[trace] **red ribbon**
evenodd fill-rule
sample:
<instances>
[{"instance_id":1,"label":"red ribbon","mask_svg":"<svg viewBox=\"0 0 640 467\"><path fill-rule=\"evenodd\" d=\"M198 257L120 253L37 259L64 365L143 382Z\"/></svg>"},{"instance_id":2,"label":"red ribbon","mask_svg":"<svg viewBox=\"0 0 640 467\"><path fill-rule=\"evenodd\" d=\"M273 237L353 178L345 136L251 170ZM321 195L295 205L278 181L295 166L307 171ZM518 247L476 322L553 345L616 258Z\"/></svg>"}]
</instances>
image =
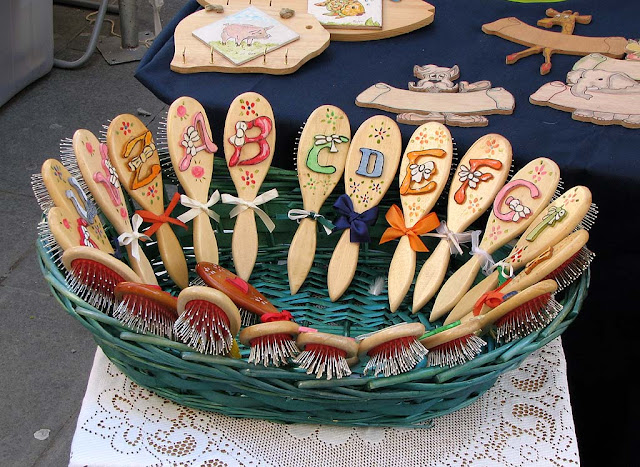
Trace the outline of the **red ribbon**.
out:
<instances>
[{"instance_id":1,"label":"red ribbon","mask_svg":"<svg viewBox=\"0 0 640 467\"><path fill-rule=\"evenodd\" d=\"M261 322L264 323L276 321L291 321L293 317L287 310L282 310L282 312L272 313L266 313L261 316L260 319Z\"/></svg>"},{"instance_id":2,"label":"red ribbon","mask_svg":"<svg viewBox=\"0 0 640 467\"><path fill-rule=\"evenodd\" d=\"M481 312L484 305L494 308L503 303L505 299L504 298L506 294L502 294L500 291L503 287L509 283L512 279L510 278L501 285L495 289L491 291L484 293L476 302L473 308L473 312L474 316L478 316Z\"/></svg>"},{"instance_id":3,"label":"red ribbon","mask_svg":"<svg viewBox=\"0 0 640 467\"><path fill-rule=\"evenodd\" d=\"M148 236L153 235L163 224L168 223L176 225L188 229L187 225L177 219L170 217L170 214L177 205L180 199L180 194L176 192L163 214L158 215L146 210L139 210L135 212L140 215L144 221L153 224L143 232Z\"/></svg>"}]
</instances>

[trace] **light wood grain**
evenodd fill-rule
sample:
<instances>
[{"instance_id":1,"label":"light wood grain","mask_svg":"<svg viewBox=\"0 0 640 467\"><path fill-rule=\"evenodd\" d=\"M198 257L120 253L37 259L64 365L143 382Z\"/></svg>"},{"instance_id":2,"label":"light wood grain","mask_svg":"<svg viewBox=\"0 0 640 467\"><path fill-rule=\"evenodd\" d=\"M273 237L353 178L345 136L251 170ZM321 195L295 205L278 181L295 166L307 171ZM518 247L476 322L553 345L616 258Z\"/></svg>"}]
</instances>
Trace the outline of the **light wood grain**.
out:
<instances>
[{"instance_id":1,"label":"light wood grain","mask_svg":"<svg viewBox=\"0 0 640 467\"><path fill-rule=\"evenodd\" d=\"M224 129L224 152L232 180L240 198L246 201L253 201L258 193L271 164L276 140L276 131L273 111L268 101L262 95L252 92L248 92L237 96L229 106ZM237 274L244 280L248 280L254 267L258 251L258 237L254 210L248 209L237 215L232 238L232 253L234 265ZM238 164L233 165L234 153L237 154L235 145L229 140L237 135L236 127L239 122L251 122L260 117L271 120L271 128L264 140L268 146L266 156L262 161L245 165L246 161L252 160L260 152L259 142L250 142L245 144L240 148ZM253 138L260 136L262 130L255 126L246 131L245 136Z\"/></svg>"},{"instance_id":2,"label":"light wood grain","mask_svg":"<svg viewBox=\"0 0 640 467\"><path fill-rule=\"evenodd\" d=\"M429 93L412 91L396 88L385 83L378 83L371 86L357 96L355 102L360 107L373 108L396 113L416 112L427 114L431 112L442 113L453 113L459 115L472 115L511 114L515 106L515 100L512 94L503 88L497 87L482 91L463 93Z\"/></svg>"},{"instance_id":3,"label":"light wood grain","mask_svg":"<svg viewBox=\"0 0 640 467\"><path fill-rule=\"evenodd\" d=\"M555 244L568 235L578 226L591 207L592 196L590 190L582 185L571 188L541 211L518 240L507 258L504 259L505 264L513 267L514 273L541 254L549 247ZM499 274L495 271L469 291L460 305L455 307L445 319L445 324L450 323L463 316L470 310L481 295L495 288L498 284ZM540 227L548 213L553 209L557 210L564 209L566 213L561 220L543 230L532 240L528 239L533 231Z\"/></svg>"},{"instance_id":4,"label":"light wood grain","mask_svg":"<svg viewBox=\"0 0 640 467\"><path fill-rule=\"evenodd\" d=\"M235 336L239 332L241 325L241 317L237 307L229 297L222 292L211 287L197 286L190 286L179 293L177 300L177 311L180 316L183 313L189 302L196 300L202 300L211 303L223 311L229 320L229 328L231 336Z\"/></svg>"},{"instance_id":5,"label":"light wood grain","mask_svg":"<svg viewBox=\"0 0 640 467\"><path fill-rule=\"evenodd\" d=\"M107 131L107 143L110 160L116 171L123 187L129 194L143 209L158 215L162 215L165 209L164 205L163 184L158 153L151 134L144 124L136 116L129 114L120 114L113 119ZM181 288L186 288L188 284L188 269L181 245L170 226L165 222L155 233L160 254L164 265L171 279ZM136 170L136 160L140 164Z\"/></svg>"},{"instance_id":6,"label":"light wood grain","mask_svg":"<svg viewBox=\"0 0 640 467\"><path fill-rule=\"evenodd\" d=\"M46 159L41 168L42 181L54 205L63 208L66 212L78 214L74 218L71 228L77 231L80 228L79 221L86 225L84 227L89 234L89 238L97 248L111 255L114 251L105 233L104 226L96 214L92 219L84 219L82 212L86 212L90 203L87 198L87 194L83 193L78 185L73 185L71 181L75 180L61 162L56 159ZM73 197L78 204L78 209L72 200ZM78 232L78 239L81 238ZM70 193L71 197L66 194Z\"/></svg>"},{"instance_id":7,"label":"light wood grain","mask_svg":"<svg viewBox=\"0 0 640 467\"><path fill-rule=\"evenodd\" d=\"M599 53L593 53L581 58L573 65L572 70L584 69L588 70L592 69L597 70L601 70L618 73L624 73L636 81L640 81L640 61L630 60L625 60L608 57Z\"/></svg>"},{"instance_id":8,"label":"light wood grain","mask_svg":"<svg viewBox=\"0 0 640 467\"><path fill-rule=\"evenodd\" d=\"M293 73L309 60L323 52L329 46L330 38L329 34L313 15L306 13L306 9L288 19L284 19L279 16L279 8L259 5L252 1L253 5L299 34L300 39L240 65L236 65L225 57L192 35L193 31L238 12L249 6L249 2L230 2L230 6L224 5L224 12L220 14L204 10L198 11L184 18L177 26L174 33L175 48L174 55L170 65L172 70L179 73L215 72L236 73L261 73L281 75Z\"/></svg>"},{"instance_id":9,"label":"light wood grain","mask_svg":"<svg viewBox=\"0 0 640 467\"><path fill-rule=\"evenodd\" d=\"M401 203L406 228L411 228L421 219L430 212L444 189L450 172L453 152L453 143L450 132L444 125L434 122L429 122L418 127L412 135L406 147L400 164L398 181L401 188ZM411 248L408 236L403 236L400 240L392 258L388 274L388 293L390 309L393 313L397 310L408 291L415 275L417 253ZM412 179L411 166L415 164L433 164L433 169L429 177L418 182Z\"/></svg>"},{"instance_id":10,"label":"light wood grain","mask_svg":"<svg viewBox=\"0 0 640 467\"><path fill-rule=\"evenodd\" d=\"M533 105L548 106L560 110L571 112L574 120L582 121L600 125L610 125L615 124L634 129L640 128L640 85L635 88L624 90L613 90L609 89L599 90L588 90L587 94L592 97L587 99L574 95L571 91L572 87L559 81L553 81L542 86L535 93L530 96L529 100Z\"/></svg>"},{"instance_id":11,"label":"light wood grain","mask_svg":"<svg viewBox=\"0 0 640 467\"><path fill-rule=\"evenodd\" d=\"M363 339L359 344L358 351L358 356L362 359L373 349L382 344L406 337L413 337L418 338L424 334L425 328L423 324L414 322L415 323L404 323L388 327L372 334Z\"/></svg>"},{"instance_id":12,"label":"light wood grain","mask_svg":"<svg viewBox=\"0 0 640 467\"><path fill-rule=\"evenodd\" d=\"M116 175L116 183L111 183L113 175L109 169L113 168L107 153L105 159L103 154L103 145L93 133L85 129L79 129L73 135L72 142L77 164L85 183L99 208L119 234L132 232L130 218L122 188ZM142 279L145 283L157 285L157 280L153 269L142 248L138 248L138 258L134 257L131 243L125 246L131 267ZM104 150L108 150L105 145Z\"/></svg>"},{"instance_id":13,"label":"light wood grain","mask_svg":"<svg viewBox=\"0 0 640 467\"><path fill-rule=\"evenodd\" d=\"M512 159L512 149L508 140L500 135L494 134L487 134L478 139L467 151L460 161L450 183L447 208L447 228L455 233L461 233L487 210L508 176L509 169ZM423 265L416 280L413 299L413 313L417 312L434 296L444 279L449 263L449 241L442 239L436 249ZM486 158L493 159L501 163L500 169L495 169L483 166L482 170L494 176L490 179L479 183L475 189L468 187L464 190L461 175L465 171L469 171L472 165L472 161ZM465 200L456 201L456 196L463 191Z\"/></svg>"},{"instance_id":14,"label":"light wood grain","mask_svg":"<svg viewBox=\"0 0 640 467\"><path fill-rule=\"evenodd\" d=\"M363 41L384 39L411 32L431 24L435 17L435 6L421 0L403 0L399 2L392 0L382 0L383 6L382 13L383 23L381 29L345 29L327 28L332 41ZM289 8L295 10L296 15L300 12L307 12L307 0L250 0L230 0L229 4L235 7L254 5L262 9L267 6L271 6L279 11L280 8ZM216 4L216 0L197 0L201 5Z\"/></svg>"},{"instance_id":15,"label":"light wood grain","mask_svg":"<svg viewBox=\"0 0 640 467\"><path fill-rule=\"evenodd\" d=\"M592 37L567 34L546 30L529 25L514 17L500 19L482 26L482 31L488 34L497 36L515 43L527 46L539 46L553 49L555 53L560 53L574 55L585 55L596 52L616 58L623 58L628 39L621 37Z\"/></svg>"},{"instance_id":16,"label":"light wood grain","mask_svg":"<svg viewBox=\"0 0 640 467\"><path fill-rule=\"evenodd\" d=\"M299 325L291 321L273 321L271 322L261 323L247 327L241 330L239 335L239 339L242 344L246 346L250 346L251 340L274 334L289 334L295 339L299 332Z\"/></svg>"},{"instance_id":17,"label":"light wood grain","mask_svg":"<svg viewBox=\"0 0 640 467\"><path fill-rule=\"evenodd\" d=\"M402 151L402 140L400 131L396 123L388 117L379 115L370 118L363 122L353 137L350 145L344 170L345 192L350 198L356 213L362 213L378 205L386 193L397 171ZM350 229L345 229L331 258L328 269L328 289L331 300L335 301L345 292L352 280L356 270L359 247L359 243L352 243L349 238ZM376 175L375 168L370 166L378 161L377 156L372 156L366 169L368 175L362 175L358 173L363 157L362 149L367 150L379 151L383 156L382 170L379 176L371 177L370 175Z\"/></svg>"},{"instance_id":18,"label":"light wood grain","mask_svg":"<svg viewBox=\"0 0 640 467\"><path fill-rule=\"evenodd\" d=\"M183 96L175 100L170 107L167 116L167 144L174 171L187 196L201 203L206 204L209 198L209 191L213 167L214 153L217 147L213 144L209 122L205 110L197 100L187 96ZM205 262L218 263L219 259L217 241L210 219L206 212L201 212L194 218L192 227L194 250L197 262ZM199 140L193 143L197 151L195 156L188 152L182 142L189 139L189 132L197 131Z\"/></svg>"},{"instance_id":19,"label":"light wood grain","mask_svg":"<svg viewBox=\"0 0 640 467\"><path fill-rule=\"evenodd\" d=\"M318 213L329 195L343 176L346 159L350 144L351 132L348 117L341 109L329 104L316 108L309 117L303 129L298 143L297 166L298 177L305 210ZM287 265L290 289L292 295L297 292L305 280L312 265L316 249L317 222L309 218L301 220L289 248ZM316 144L318 136L331 136L335 135L342 139L331 144Z\"/></svg>"},{"instance_id":20,"label":"light wood grain","mask_svg":"<svg viewBox=\"0 0 640 467\"><path fill-rule=\"evenodd\" d=\"M499 191L493 204L493 208L489 216L479 248L491 254L526 230L540 212L547 206L554 195L560 179L560 170L556 163L547 158L537 158L527 164L515 174L507 184ZM470 288L482 265L481 256L477 254L470 261L452 275L444 285L437 297L433 308L432 315L438 317L451 310ZM518 200L520 207L528 208L529 214L522 212L525 217L517 217L518 213L510 206L510 199Z\"/></svg>"}]
</instances>

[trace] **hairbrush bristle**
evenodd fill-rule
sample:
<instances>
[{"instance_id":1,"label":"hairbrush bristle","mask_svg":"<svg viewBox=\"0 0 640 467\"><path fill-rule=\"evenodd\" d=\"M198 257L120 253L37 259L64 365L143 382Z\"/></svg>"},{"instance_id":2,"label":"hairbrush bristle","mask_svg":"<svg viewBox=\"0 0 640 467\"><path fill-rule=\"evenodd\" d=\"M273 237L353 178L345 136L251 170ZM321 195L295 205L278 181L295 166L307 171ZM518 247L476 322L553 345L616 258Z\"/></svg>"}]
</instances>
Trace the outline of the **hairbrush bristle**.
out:
<instances>
[{"instance_id":1,"label":"hairbrush bristle","mask_svg":"<svg viewBox=\"0 0 640 467\"><path fill-rule=\"evenodd\" d=\"M580 277L584 271L588 268L595 257L595 254L589 250L585 245L574 255L545 277L543 280L550 279L555 280L558 285L558 292L567 287Z\"/></svg>"},{"instance_id":2,"label":"hairbrush bristle","mask_svg":"<svg viewBox=\"0 0 640 467\"><path fill-rule=\"evenodd\" d=\"M588 231L592 228L596 220L599 213L598 207L594 202L590 206L588 211L579 224L576 229L581 228Z\"/></svg>"},{"instance_id":3,"label":"hairbrush bristle","mask_svg":"<svg viewBox=\"0 0 640 467\"><path fill-rule=\"evenodd\" d=\"M518 339L547 326L563 309L562 305L555 300L551 293L541 295L521 305L508 313L500 319L496 321L496 334L497 340L507 343L513 340Z\"/></svg>"},{"instance_id":4,"label":"hairbrush bristle","mask_svg":"<svg viewBox=\"0 0 640 467\"><path fill-rule=\"evenodd\" d=\"M257 365L262 364L266 367L272 365L278 367L283 364L286 364L290 358L294 357L300 352L290 334L272 334L254 338L250 343L251 348L248 362Z\"/></svg>"},{"instance_id":5,"label":"hairbrush bristle","mask_svg":"<svg viewBox=\"0 0 640 467\"><path fill-rule=\"evenodd\" d=\"M125 280L111 269L91 260L81 259L75 259L71 265L71 270L67 272L67 281L70 291L75 294L83 300L96 308L106 313L110 312L116 304L115 291L115 286Z\"/></svg>"},{"instance_id":6,"label":"hairbrush bristle","mask_svg":"<svg viewBox=\"0 0 640 467\"><path fill-rule=\"evenodd\" d=\"M465 363L473 359L482 352L483 347L487 345L486 341L474 334L469 334L434 347L430 349L427 359L429 366L453 366Z\"/></svg>"},{"instance_id":7,"label":"hairbrush bristle","mask_svg":"<svg viewBox=\"0 0 640 467\"><path fill-rule=\"evenodd\" d=\"M229 318L221 308L206 300L191 300L185 305L185 309L175 322L173 328L175 336L184 343L196 349L200 353L216 355L227 355L231 349L233 338L231 334Z\"/></svg>"},{"instance_id":8,"label":"hairbrush bristle","mask_svg":"<svg viewBox=\"0 0 640 467\"><path fill-rule=\"evenodd\" d=\"M351 371L346 360L346 351L330 346L319 344L307 344L305 349L292 361L307 371L307 374L315 374L317 378L321 378L326 372L326 379L330 381L333 377L340 379L345 376L349 376Z\"/></svg>"},{"instance_id":9,"label":"hairbrush bristle","mask_svg":"<svg viewBox=\"0 0 640 467\"><path fill-rule=\"evenodd\" d=\"M148 333L166 337L172 340L173 334L173 326L176 319L175 312L161 303L143 296L132 294L125 294L113 312L113 317L119 320L126 326L139 332Z\"/></svg>"},{"instance_id":10,"label":"hairbrush bristle","mask_svg":"<svg viewBox=\"0 0 640 467\"><path fill-rule=\"evenodd\" d=\"M177 176L174 169L169 150L168 135L167 123L168 119L168 111L164 111L160 118L157 125L155 142L159 157L163 176L169 181L174 184L178 184Z\"/></svg>"},{"instance_id":11,"label":"hairbrush bristle","mask_svg":"<svg viewBox=\"0 0 640 467\"><path fill-rule=\"evenodd\" d=\"M55 205L44 183L42 175L43 174L37 173L31 175L31 187L37 202L40 207L45 214L52 208L55 206Z\"/></svg>"},{"instance_id":12,"label":"hairbrush bristle","mask_svg":"<svg viewBox=\"0 0 640 467\"><path fill-rule=\"evenodd\" d=\"M559 178L559 180L555 191L550 201L551 202L555 201L558 198L564 193L564 182L562 178Z\"/></svg>"},{"instance_id":13,"label":"hairbrush bristle","mask_svg":"<svg viewBox=\"0 0 640 467\"><path fill-rule=\"evenodd\" d=\"M241 326L246 327L251 326L260 322L259 316L243 308L238 308L241 318ZM200 277L198 276L190 281L190 286L197 286L208 287L208 284Z\"/></svg>"},{"instance_id":14,"label":"hairbrush bristle","mask_svg":"<svg viewBox=\"0 0 640 467\"><path fill-rule=\"evenodd\" d=\"M61 257L62 257L63 250L55 239L52 233L47 220L43 219L38 223L37 227L38 237L42 246L58 269L62 269L63 265Z\"/></svg>"},{"instance_id":15,"label":"hairbrush bristle","mask_svg":"<svg viewBox=\"0 0 640 467\"><path fill-rule=\"evenodd\" d=\"M70 174L78 183L81 189L87 197L87 198L99 211L95 199L86 182L80 169L75 152L73 148L73 140L70 138L65 138L60 141L60 160L64 167L68 170Z\"/></svg>"},{"instance_id":16,"label":"hairbrush bristle","mask_svg":"<svg viewBox=\"0 0 640 467\"><path fill-rule=\"evenodd\" d=\"M363 373L365 376L368 372L373 371L375 376L381 373L385 376L396 375L412 370L418 363L424 359L428 352L426 348L414 336L410 336L392 340L379 345L368 352L370 358L365 367Z\"/></svg>"}]
</instances>

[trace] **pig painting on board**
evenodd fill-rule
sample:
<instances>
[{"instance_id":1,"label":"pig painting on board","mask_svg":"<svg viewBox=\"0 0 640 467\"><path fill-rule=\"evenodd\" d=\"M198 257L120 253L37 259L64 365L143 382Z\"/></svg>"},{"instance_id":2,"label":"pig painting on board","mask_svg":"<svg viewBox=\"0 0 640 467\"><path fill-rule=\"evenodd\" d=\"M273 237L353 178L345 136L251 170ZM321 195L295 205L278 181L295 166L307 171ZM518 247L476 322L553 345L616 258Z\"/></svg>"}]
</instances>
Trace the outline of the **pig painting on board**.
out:
<instances>
[{"instance_id":1,"label":"pig painting on board","mask_svg":"<svg viewBox=\"0 0 640 467\"><path fill-rule=\"evenodd\" d=\"M274 26L260 27L249 24L226 24L221 34L221 42L225 46L229 39L233 40L238 47L244 41L246 41L247 45L251 45L254 39L266 39L272 37L266 32Z\"/></svg>"}]
</instances>

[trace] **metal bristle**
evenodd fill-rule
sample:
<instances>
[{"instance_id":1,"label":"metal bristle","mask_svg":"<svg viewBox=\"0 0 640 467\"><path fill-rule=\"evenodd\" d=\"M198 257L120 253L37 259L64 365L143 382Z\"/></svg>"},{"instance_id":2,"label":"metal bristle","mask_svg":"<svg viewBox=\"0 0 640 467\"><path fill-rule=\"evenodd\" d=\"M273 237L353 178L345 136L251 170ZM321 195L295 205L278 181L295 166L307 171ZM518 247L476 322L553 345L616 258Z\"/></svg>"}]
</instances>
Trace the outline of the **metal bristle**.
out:
<instances>
[{"instance_id":1,"label":"metal bristle","mask_svg":"<svg viewBox=\"0 0 640 467\"><path fill-rule=\"evenodd\" d=\"M72 177L74 177L81 189L93 205L97 207L93 194L88 187L78 164L75 152L73 149L73 143L71 138L66 138L61 140L60 145L60 160L63 165L69 172Z\"/></svg>"},{"instance_id":2,"label":"metal bristle","mask_svg":"<svg viewBox=\"0 0 640 467\"><path fill-rule=\"evenodd\" d=\"M37 227L38 237L41 243L58 269L62 269L63 265L61 258L62 256L63 250L55 239L51 231L48 223L46 219L39 221Z\"/></svg>"},{"instance_id":3,"label":"metal bristle","mask_svg":"<svg viewBox=\"0 0 640 467\"><path fill-rule=\"evenodd\" d=\"M198 276L199 277L196 277L192 280L191 281L189 285L192 286L199 286L206 287L207 285L203 279Z\"/></svg>"},{"instance_id":4,"label":"metal bristle","mask_svg":"<svg viewBox=\"0 0 640 467\"><path fill-rule=\"evenodd\" d=\"M555 280L558 285L557 293L570 285L582 275L585 270L589 267L596 255L585 246L569 260L562 265L555 271L550 274L547 278L551 278Z\"/></svg>"},{"instance_id":5,"label":"metal bristle","mask_svg":"<svg viewBox=\"0 0 640 467\"><path fill-rule=\"evenodd\" d=\"M293 156L293 166L297 171L297 164L299 145L300 140L304 127L305 127L307 122L305 121L299 128L297 135L294 141Z\"/></svg>"},{"instance_id":6,"label":"metal bristle","mask_svg":"<svg viewBox=\"0 0 640 467\"><path fill-rule=\"evenodd\" d=\"M108 121L107 119L107 124L103 124L102 127L102 128L99 132L100 137L98 138L103 142L105 142L107 138L107 135L108 129L112 121L110 118Z\"/></svg>"},{"instance_id":7,"label":"metal bristle","mask_svg":"<svg viewBox=\"0 0 640 467\"><path fill-rule=\"evenodd\" d=\"M227 316L219 309L212 304L203 300L192 300L186 304L184 312L178 317L173 326L175 336L181 341L201 353L215 355L227 355L231 349L233 341Z\"/></svg>"},{"instance_id":8,"label":"metal bristle","mask_svg":"<svg viewBox=\"0 0 640 467\"><path fill-rule=\"evenodd\" d=\"M287 334L275 334L263 336L255 339L251 342L251 348L248 362L257 365L262 364L266 367L272 364L277 367L287 363L288 359L294 357L300 352L291 336Z\"/></svg>"},{"instance_id":9,"label":"metal bristle","mask_svg":"<svg viewBox=\"0 0 640 467\"><path fill-rule=\"evenodd\" d=\"M113 317L117 319L126 326L138 332L154 334L172 339L175 319L172 315L172 311L167 309L162 305L155 301L132 294L127 294L113 312Z\"/></svg>"},{"instance_id":10,"label":"metal bristle","mask_svg":"<svg viewBox=\"0 0 640 467\"><path fill-rule=\"evenodd\" d=\"M545 327L562 311L563 306L551 295L545 305L541 307L537 300L526 303L509 313L496 323L496 334L497 340L507 343L520 338Z\"/></svg>"},{"instance_id":11,"label":"metal bristle","mask_svg":"<svg viewBox=\"0 0 640 467\"><path fill-rule=\"evenodd\" d=\"M42 174L37 173L31 175L31 186L35 197L38 204L42 210L46 214L52 208L55 206L53 201L43 182Z\"/></svg>"},{"instance_id":12,"label":"metal bristle","mask_svg":"<svg viewBox=\"0 0 640 467\"><path fill-rule=\"evenodd\" d=\"M560 178L556 189L552 198L550 201L551 202L555 201L558 198L564 193L564 182L562 178Z\"/></svg>"},{"instance_id":13,"label":"metal bristle","mask_svg":"<svg viewBox=\"0 0 640 467\"><path fill-rule=\"evenodd\" d=\"M403 338L382 344L369 352L370 358L365 367L363 373L365 376L368 372L373 371L375 376L381 373L385 376L397 375L412 370L418 363L424 359L428 351L414 336L407 338Z\"/></svg>"},{"instance_id":14,"label":"metal bristle","mask_svg":"<svg viewBox=\"0 0 640 467\"><path fill-rule=\"evenodd\" d=\"M259 316L255 314L244 308L239 308L239 312L241 317L241 325L247 327L256 324L260 323Z\"/></svg>"},{"instance_id":15,"label":"metal bristle","mask_svg":"<svg viewBox=\"0 0 640 467\"><path fill-rule=\"evenodd\" d=\"M599 213L598 206L594 203L592 203L587 213L584 217L580 223L578 227L584 229L588 231L592 228L596 220Z\"/></svg>"},{"instance_id":16,"label":"metal bristle","mask_svg":"<svg viewBox=\"0 0 640 467\"><path fill-rule=\"evenodd\" d=\"M482 352L482 348L487 345L486 341L474 334L471 334L440 345L431 349L428 355L428 366L453 366L466 363L474 358Z\"/></svg>"},{"instance_id":17,"label":"metal bristle","mask_svg":"<svg viewBox=\"0 0 640 467\"><path fill-rule=\"evenodd\" d=\"M117 280L110 274L100 274L89 262L81 261L73 261L72 270L67 272L66 278L70 291L75 294L83 300L96 308L108 314L113 308L116 302L114 292L115 286L123 279Z\"/></svg>"},{"instance_id":18,"label":"metal bristle","mask_svg":"<svg viewBox=\"0 0 640 467\"><path fill-rule=\"evenodd\" d=\"M307 374L315 374L318 380L326 373L326 379L330 381L333 377L340 379L345 376L351 375L351 371L344 355L342 355L338 349L322 345L312 350L306 350L300 353L293 361L301 367L306 370Z\"/></svg>"}]
</instances>

